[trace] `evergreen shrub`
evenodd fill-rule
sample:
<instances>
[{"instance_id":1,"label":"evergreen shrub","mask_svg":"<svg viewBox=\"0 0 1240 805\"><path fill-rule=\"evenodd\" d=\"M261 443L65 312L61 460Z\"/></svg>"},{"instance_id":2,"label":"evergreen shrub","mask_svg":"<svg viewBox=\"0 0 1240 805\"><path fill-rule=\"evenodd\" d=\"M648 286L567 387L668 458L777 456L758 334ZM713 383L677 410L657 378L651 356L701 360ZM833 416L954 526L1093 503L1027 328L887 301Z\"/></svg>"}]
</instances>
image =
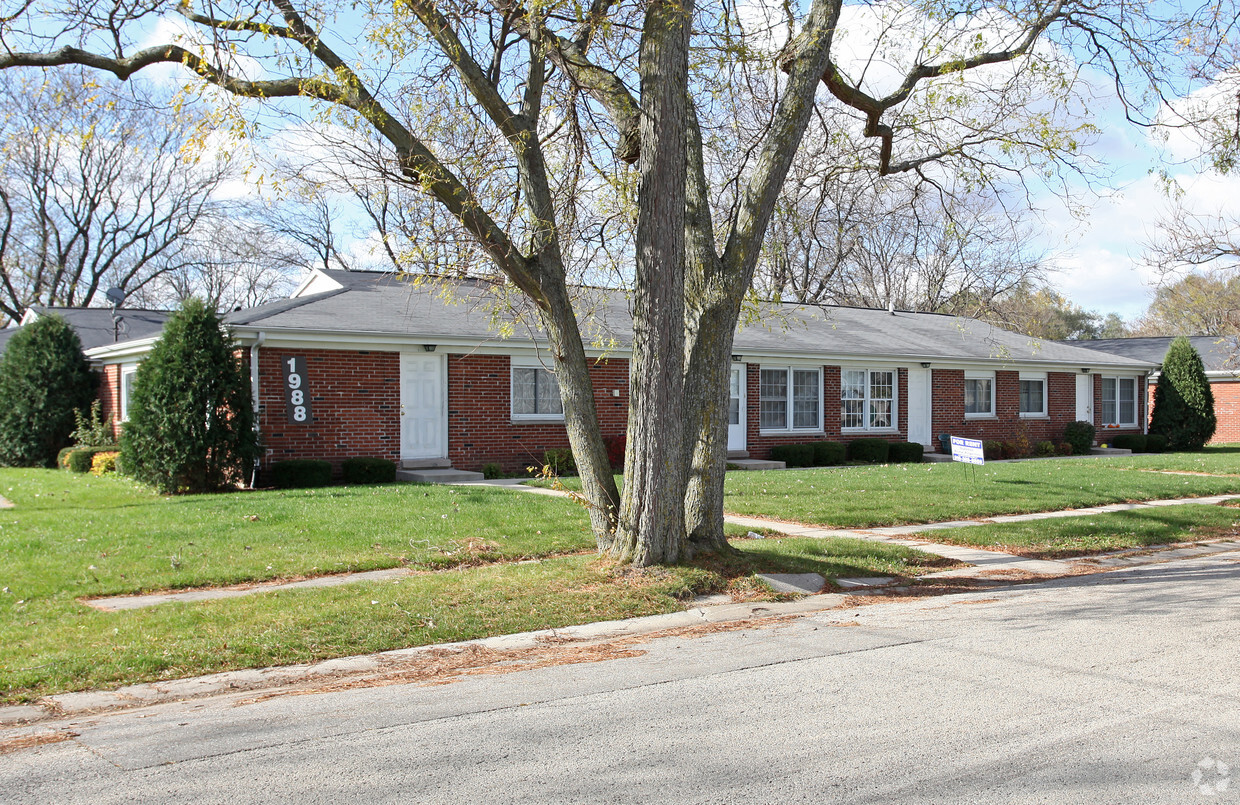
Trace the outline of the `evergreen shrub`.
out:
<instances>
[{"instance_id":1,"label":"evergreen shrub","mask_svg":"<svg viewBox=\"0 0 1240 805\"><path fill-rule=\"evenodd\" d=\"M327 486L331 484L332 468L329 461L317 459L290 459L275 462L271 465L270 476L271 485L277 488L307 488Z\"/></svg>"},{"instance_id":2,"label":"evergreen shrub","mask_svg":"<svg viewBox=\"0 0 1240 805\"><path fill-rule=\"evenodd\" d=\"M890 443L881 439L866 438L853 440L847 444L847 455L849 460L872 463L885 463L888 459L890 448Z\"/></svg>"},{"instance_id":3,"label":"evergreen shrub","mask_svg":"<svg viewBox=\"0 0 1240 805\"><path fill-rule=\"evenodd\" d=\"M374 484L393 483L396 478L396 464L391 460L379 457L359 457L346 459L342 463L343 483L348 484Z\"/></svg>"},{"instance_id":4,"label":"evergreen shrub","mask_svg":"<svg viewBox=\"0 0 1240 805\"><path fill-rule=\"evenodd\" d=\"M1166 437L1169 450L1200 450L1214 434L1217 425L1213 396L1200 356L1185 336L1180 336L1172 342L1165 356L1154 396L1154 404L1149 431Z\"/></svg>"}]
</instances>

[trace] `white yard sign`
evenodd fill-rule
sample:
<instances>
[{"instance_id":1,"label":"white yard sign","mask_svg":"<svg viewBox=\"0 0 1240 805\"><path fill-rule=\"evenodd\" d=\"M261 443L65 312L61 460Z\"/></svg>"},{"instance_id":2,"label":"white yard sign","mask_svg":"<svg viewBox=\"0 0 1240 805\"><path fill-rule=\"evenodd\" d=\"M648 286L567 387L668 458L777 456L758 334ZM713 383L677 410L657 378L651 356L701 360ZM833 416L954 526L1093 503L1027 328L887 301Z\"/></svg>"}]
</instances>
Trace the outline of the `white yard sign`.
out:
<instances>
[{"instance_id":1,"label":"white yard sign","mask_svg":"<svg viewBox=\"0 0 1240 805\"><path fill-rule=\"evenodd\" d=\"M966 463L979 465L984 464L983 444L981 440L969 439L961 437L950 436L952 460Z\"/></svg>"}]
</instances>

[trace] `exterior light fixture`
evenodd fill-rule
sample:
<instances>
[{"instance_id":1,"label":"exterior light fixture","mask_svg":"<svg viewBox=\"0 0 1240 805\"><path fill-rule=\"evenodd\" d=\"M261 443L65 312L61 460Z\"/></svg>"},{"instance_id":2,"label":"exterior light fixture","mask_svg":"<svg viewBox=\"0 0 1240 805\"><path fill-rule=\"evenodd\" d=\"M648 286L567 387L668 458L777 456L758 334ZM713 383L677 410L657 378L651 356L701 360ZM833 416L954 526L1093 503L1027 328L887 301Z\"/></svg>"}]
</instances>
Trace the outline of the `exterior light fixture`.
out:
<instances>
[{"instance_id":1,"label":"exterior light fixture","mask_svg":"<svg viewBox=\"0 0 1240 805\"><path fill-rule=\"evenodd\" d=\"M1084 374L1088 374L1091 370L1087 367L1083 367L1080 371Z\"/></svg>"},{"instance_id":2,"label":"exterior light fixture","mask_svg":"<svg viewBox=\"0 0 1240 805\"><path fill-rule=\"evenodd\" d=\"M742 356L733 354L731 357L731 361L735 363L742 362Z\"/></svg>"},{"instance_id":3,"label":"exterior light fixture","mask_svg":"<svg viewBox=\"0 0 1240 805\"><path fill-rule=\"evenodd\" d=\"M920 364L921 368L926 369L930 368L932 363L928 362L921 362Z\"/></svg>"},{"instance_id":4,"label":"exterior light fixture","mask_svg":"<svg viewBox=\"0 0 1240 805\"><path fill-rule=\"evenodd\" d=\"M436 344L424 344L423 347L424 351L428 352L434 352L436 348Z\"/></svg>"}]
</instances>

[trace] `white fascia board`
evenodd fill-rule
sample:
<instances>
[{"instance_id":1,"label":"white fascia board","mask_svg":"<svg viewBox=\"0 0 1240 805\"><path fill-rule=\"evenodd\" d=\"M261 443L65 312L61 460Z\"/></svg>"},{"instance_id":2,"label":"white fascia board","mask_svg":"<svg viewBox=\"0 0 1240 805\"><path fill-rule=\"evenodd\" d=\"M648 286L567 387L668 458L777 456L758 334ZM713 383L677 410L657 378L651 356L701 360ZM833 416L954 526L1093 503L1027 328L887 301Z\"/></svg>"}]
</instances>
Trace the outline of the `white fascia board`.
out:
<instances>
[{"instance_id":1,"label":"white fascia board","mask_svg":"<svg viewBox=\"0 0 1240 805\"><path fill-rule=\"evenodd\" d=\"M1016 360L997 357L993 359L966 359L928 355L902 355L808 354L801 352L764 350L760 352L749 352L735 347L732 354L739 354L744 363L813 362L825 365L880 367L917 367L924 362L930 363L932 369L975 371L1011 371L1079 373L1083 363L1056 363L1028 359ZM1087 363L1092 373L1103 372L1137 374L1151 372L1157 365L1110 364L1093 361Z\"/></svg>"},{"instance_id":2,"label":"white fascia board","mask_svg":"<svg viewBox=\"0 0 1240 805\"><path fill-rule=\"evenodd\" d=\"M117 363L127 358L137 359L145 356L159 339L159 334L145 338L126 341L120 343L93 348L84 352L87 358L97 363Z\"/></svg>"},{"instance_id":3,"label":"white fascia board","mask_svg":"<svg viewBox=\"0 0 1240 805\"><path fill-rule=\"evenodd\" d=\"M248 346L255 341L260 330L266 335L262 347L290 349L339 349L384 351L421 350L425 344L435 344L437 352L480 354L527 354L532 356L547 353L549 346L546 342L527 339L480 339L467 337L409 333L366 333L266 327L251 325L233 326L233 332L240 346ZM627 358L631 351L626 348L608 349L586 348L588 358Z\"/></svg>"}]
</instances>

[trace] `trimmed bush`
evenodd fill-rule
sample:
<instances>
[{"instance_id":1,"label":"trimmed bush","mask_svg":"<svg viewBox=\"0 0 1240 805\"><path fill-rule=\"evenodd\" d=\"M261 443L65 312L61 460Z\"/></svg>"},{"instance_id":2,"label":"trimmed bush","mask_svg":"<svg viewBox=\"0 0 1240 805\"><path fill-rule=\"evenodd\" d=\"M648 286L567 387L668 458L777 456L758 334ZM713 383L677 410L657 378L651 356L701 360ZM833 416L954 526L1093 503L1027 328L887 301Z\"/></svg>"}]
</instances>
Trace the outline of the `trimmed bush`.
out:
<instances>
[{"instance_id":1,"label":"trimmed bush","mask_svg":"<svg viewBox=\"0 0 1240 805\"><path fill-rule=\"evenodd\" d=\"M813 466L815 450L813 444L794 444L778 445L771 448L771 460L782 461L790 468Z\"/></svg>"},{"instance_id":2,"label":"trimmed bush","mask_svg":"<svg viewBox=\"0 0 1240 805\"><path fill-rule=\"evenodd\" d=\"M554 475L572 475L577 473L575 458L570 448L544 450L544 464Z\"/></svg>"},{"instance_id":3,"label":"trimmed bush","mask_svg":"<svg viewBox=\"0 0 1240 805\"><path fill-rule=\"evenodd\" d=\"M891 462L898 463L920 463L923 459L924 447L921 443L907 442L893 442L889 444L889 458Z\"/></svg>"},{"instance_id":4,"label":"trimmed bush","mask_svg":"<svg viewBox=\"0 0 1240 805\"><path fill-rule=\"evenodd\" d=\"M1163 453L1167 448L1168 441L1166 437L1160 434L1151 434L1146 435L1146 451L1150 453Z\"/></svg>"},{"instance_id":5,"label":"trimmed bush","mask_svg":"<svg viewBox=\"0 0 1240 805\"><path fill-rule=\"evenodd\" d=\"M866 438L853 440L847 444L847 455L849 460L872 463L885 463L888 459L890 448L890 443L881 439Z\"/></svg>"},{"instance_id":6,"label":"trimmed bush","mask_svg":"<svg viewBox=\"0 0 1240 805\"><path fill-rule=\"evenodd\" d=\"M1166 437L1170 450L1200 450L1214 435L1217 423L1212 392L1200 357L1187 338L1180 336L1172 342L1165 356L1154 396L1154 404L1149 431Z\"/></svg>"},{"instance_id":7,"label":"trimmed bush","mask_svg":"<svg viewBox=\"0 0 1240 805\"><path fill-rule=\"evenodd\" d=\"M1001 454L1002 458L1007 460L1019 458L1021 457L1019 445L1015 442L1011 441L1003 441L1001 444Z\"/></svg>"},{"instance_id":8,"label":"trimmed bush","mask_svg":"<svg viewBox=\"0 0 1240 805\"><path fill-rule=\"evenodd\" d=\"M271 485L277 488L306 488L327 486L331 484L332 468L329 461L314 459L291 459L276 462L272 464L270 472Z\"/></svg>"},{"instance_id":9,"label":"trimmed bush","mask_svg":"<svg viewBox=\"0 0 1240 805\"><path fill-rule=\"evenodd\" d=\"M1035 451L1035 454L1040 457L1050 457L1056 455L1056 447L1054 443L1050 441L1042 441L1037 444Z\"/></svg>"},{"instance_id":10,"label":"trimmed bush","mask_svg":"<svg viewBox=\"0 0 1240 805\"><path fill-rule=\"evenodd\" d=\"M1084 421L1075 421L1066 426L1064 434L1064 441L1072 446L1074 455L1089 455L1096 435L1096 428L1092 423Z\"/></svg>"},{"instance_id":11,"label":"trimmed bush","mask_svg":"<svg viewBox=\"0 0 1240 805\"><path fill-rule=\"evenodd\" d=\"M1111 442L1111 447L1122 449L1129 449L1135 453L1146 452L1147 444L1147 439L1145 435L1141 434L1122 434L1114 437Z\"/></svg>"},{"instance_id":12,"label":"trimmed bush","mask_svg":"<svg viewBox=\"0 0 1240 805\"><path fill-rule=\"evenodd\" d=\"M360 457L345 459L342 463L343 483L348 484L372 484L393 483L396 478L396 465L393 461L379 457Z\"/></svg>"},{"instance_id":13,"label":"trimmed bush","mask_svg":"<svg viewBox=\"0 0 1240 805\"><path fill-rule=\"evenodd\" d=\"M73 472L84 473L91 471L94 457L99 454L117 451L116 445L111 446L89 447L79 447L70 449L65 459L65 467Z\"/></svg>"},{"instance_id":14,"label":"trimmed bush","mask_svg":"<svg viewBox=\"0 0 1240 805\"><path fill-rule=\"evenodd\" d=\"M247 373L234 351L233 339L214 310L198 299L189 299L168 319L161 337L137 371L131 395L129 419L123 431L122 444L128 470L139 480L154 486L164 493L212 491L244 481L259 453Z\"/></svg>"},{"instance_id":15,"label":"trimmed bush","mask_svg":"<svg viewBox=\"0 0 1240 805\"><path fill-rule=\"evenodd\" d=\"M1003 458L1004 447L1004 443L996 440L987 440L983 442L983 454L984 460L990 461L995 460L999 460Z\"/></svg>"},{"instance_id":16,"label":"trimmed bush","mask_svg":"<svg viewBox=\"0 0 1240 805\"><path fill-rule=\"evenodd\" d=\"M101 476L108 473L115 473L117 460L119 453L114 450L96 452L92 459L90 470L91 474L97 476Z\"/></svg>"},{"instance_id":17,"label":"trimmed bush","mask_svg":"<svg viewBox=\"0 0 1240 805\"><path fill-rule=\"evenodd\" d=\"M62 448L58 453L57 458L57 466L62 469L68 469L68 459L70 454L79 448L76 446Z\"/></svg>"},{"instance_id":18,"label":"trimmed bush","mask_svg":"<svg viewBox=\"0 0 1240 805\"><path fill-rule=\"evenodd\" d=\"M1055 445L1056 453L1060 456L1069 456L1074 455L1074 448L1069 442L1061 442Z\"/></svg>"},{"instance_id":19,"label":"trimmed bush","mask_svg":"<svg viewBox=\"0 0 1240 805\"><path fill-rule=\"evenodd\" d=\"M53 467L60 450L68 445L75 425L75 414L86 410L95 396L97 379L83 354L78 336L62 317L52 315L40 317L19 329L10 339L0 365L0 465Z\"/></svg>"},{"instance_id":20,"label":"trimmed bush","mask_svg":"<svg viewBox=\"0 0 1240 805\"><path fill-rule=\"evenodd\" d=\"M847 451L844 444L837 442L822 441L813 443L813 466L830 466L843 464L847 458Z\"/></svg>"},{"instance_id":21,"label":"trimmed bush","mask_svg":"<svg viewBox=\"0 0 1240 805\"><path fill-rule=\"evenodd\" d=\"M484 478L490 480L503 478L504 474L501 463L496 462L488 462L483 465L481 470Z\"/></svg>"}]
</instances>

